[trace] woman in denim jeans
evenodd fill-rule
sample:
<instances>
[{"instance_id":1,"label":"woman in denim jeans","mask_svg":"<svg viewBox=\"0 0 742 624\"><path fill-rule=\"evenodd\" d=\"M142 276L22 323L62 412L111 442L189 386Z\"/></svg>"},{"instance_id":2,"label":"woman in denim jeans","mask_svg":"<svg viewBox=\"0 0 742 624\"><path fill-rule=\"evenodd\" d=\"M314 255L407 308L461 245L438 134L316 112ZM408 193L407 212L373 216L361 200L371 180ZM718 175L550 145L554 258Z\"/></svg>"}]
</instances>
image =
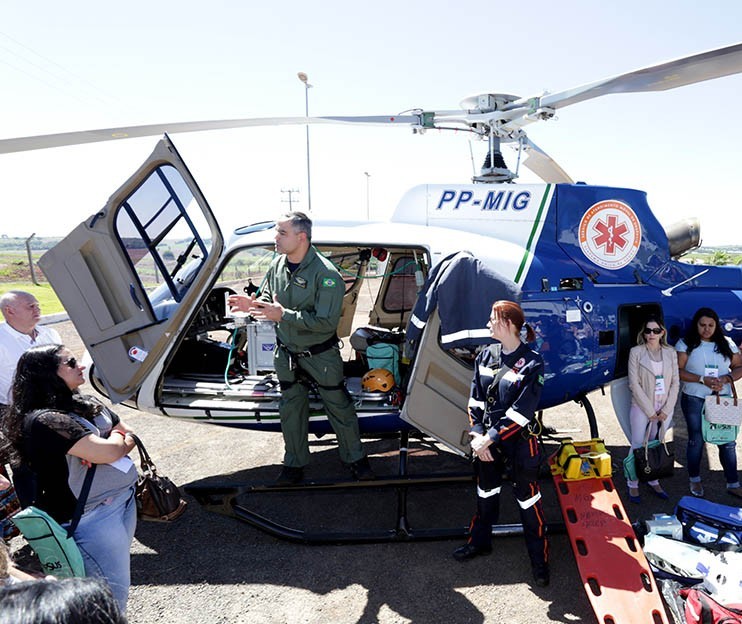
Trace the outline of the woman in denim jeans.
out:
<instances>
[{"instance_id":1,"label":"woman in denim jeans","mask_svg":"<svg viewBox=\"0 0 742 624\"><path fill-rule=\"evenodd\" d=\"M78 389L84 382L83 368L66 348L60 345L44 345L27 350L18 361L13 387L13 401L3 423L3 429L22 465L31 470L35 476L35 488L22 496L49 514L65 528L71 521L89 465L97 464L82 515L73 537L83 556L86 575L103 578L109 585L122 613L125 613L130 581L130 548L136 524L136 506L134 500L134 488L137 478L136 468L127 455L135 444L128 427L114 414L93 397L79 394Z\"/></svg>"},{"instance_id":2,"label":"woman in denim jeans","mask_svg":"<svg viewBox=\"0 0 742 624\"><path fill-rule=\"evenodd\" d=\"M734 342L723 334L718 316L712 308L702 307L694 315L685 337L676 343L680 378L683 383L681 398L681 407L686 421L688 433L687 464L690 481L690 491L694 496L703 497L704 491L700 474L700 467L704 446L702 434L702 413L706 396L716 392L723 395L731 394L730 385L742 376L742 356ZM736 442L719 445L719 457L723 470L729 494L742 498L742 492L737 471Z\"/></svg>"}]
</instances>

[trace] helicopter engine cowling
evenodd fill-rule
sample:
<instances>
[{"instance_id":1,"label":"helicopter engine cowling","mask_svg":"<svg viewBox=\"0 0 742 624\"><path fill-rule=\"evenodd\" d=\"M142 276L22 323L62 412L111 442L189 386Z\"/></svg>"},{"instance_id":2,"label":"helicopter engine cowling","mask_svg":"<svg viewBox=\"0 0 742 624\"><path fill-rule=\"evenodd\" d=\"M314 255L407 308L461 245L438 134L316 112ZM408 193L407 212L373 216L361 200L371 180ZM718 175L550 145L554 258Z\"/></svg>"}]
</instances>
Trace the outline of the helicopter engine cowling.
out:
<instances>
[{"instance_id":1,"label":"helicopter engine cowling","mask_svg":"<svg viewBox=\"0 0 742 624\"><path fill-rule=\"evenodd\" d=\"M675 259L681 256L690 250L699 247L701 243L699 218L689 218L670 225L666 230L669 246L669 250L671 257Z\"/></svg>"}]
</instances>

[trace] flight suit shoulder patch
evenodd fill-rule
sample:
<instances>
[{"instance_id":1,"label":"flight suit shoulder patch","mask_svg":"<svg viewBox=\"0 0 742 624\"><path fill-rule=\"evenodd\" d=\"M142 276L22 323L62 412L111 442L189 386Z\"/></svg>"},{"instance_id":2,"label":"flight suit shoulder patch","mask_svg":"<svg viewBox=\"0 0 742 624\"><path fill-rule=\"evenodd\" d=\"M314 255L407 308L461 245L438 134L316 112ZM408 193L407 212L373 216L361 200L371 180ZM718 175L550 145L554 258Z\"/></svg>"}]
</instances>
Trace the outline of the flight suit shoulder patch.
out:
<instances>
[{"instance_id":1,"label":"flight suit shoulder patch","mask_svg":"<svg viewBox=\"0 0 742 624\"><path fill-rule=\"evenodd\" d=\"M337 286L337 279L330 277L324 277L321 282L321 286L324 288L333 288Z\"/></svg>"}]
</instances>

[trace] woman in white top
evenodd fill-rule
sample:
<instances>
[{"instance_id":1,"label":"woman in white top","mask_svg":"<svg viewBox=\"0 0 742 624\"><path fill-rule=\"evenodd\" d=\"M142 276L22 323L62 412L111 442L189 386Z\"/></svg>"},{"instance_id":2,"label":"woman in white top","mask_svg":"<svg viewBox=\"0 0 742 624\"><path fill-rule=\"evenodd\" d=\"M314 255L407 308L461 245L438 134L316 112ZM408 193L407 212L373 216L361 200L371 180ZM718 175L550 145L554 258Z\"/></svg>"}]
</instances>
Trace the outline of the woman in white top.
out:
<instances>
[{"instance_id":1,"label":"woman in white top","mask_svg":"<svg viewBox=\"0 0 742 624\"><path fill-rule=\"evenodd\" d=\"M687 425L688 435L687 463L690 482L690 491L694 496L703 497L704 491L700 474L700 468L704 445L702 434L702 413L706 396L718 391L722 396L731 394L730 384L742 377L742 356L734 342L723 334L718 316L712 308L703 307L696 311L685 337L677 342L678 360L680 379L684 382L681 395L681 406ZM736 442L719 445L719 457L727 484L727 492L742 499L742 490L737 473Z\"/></svg>"},{"instance_id":2,"label":"woman in white top","mask_svg":"<svg viewBox=\"0 0 742 624\"><path fill-rule=\"evenodd\" d=\"M648 427L650 440L660 437L660 429L664 435L670 427L679 389L679 379L677 359L674 349L667 344L666 337L666 330L663 324L657 317L651 316L645 322L637 338L637 345L630 350L628 378L632 396L630 413L631 435L631 450L642 447ZM630 500L634 503L641 503L638 480L627 479ZM669 498L658 480L648 482L655 495L662 499Z\"/></svg>"}]
</instances>

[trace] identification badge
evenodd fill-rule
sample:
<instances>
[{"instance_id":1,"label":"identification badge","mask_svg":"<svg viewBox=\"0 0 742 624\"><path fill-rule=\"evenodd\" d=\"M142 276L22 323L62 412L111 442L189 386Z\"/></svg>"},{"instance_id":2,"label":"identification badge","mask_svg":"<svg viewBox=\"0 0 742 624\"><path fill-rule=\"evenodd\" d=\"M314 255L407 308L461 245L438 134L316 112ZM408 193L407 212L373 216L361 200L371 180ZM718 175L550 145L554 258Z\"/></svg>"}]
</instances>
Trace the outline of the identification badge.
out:
<instances>
[{"instance_id":1,"label":"identification badge","mask_svg":"<svg viewBox=\"0 0 742 624\"><path fill-rule=\"evenodd\" d=\"M301 288L306 288L307 286L307 280L304 278L299 276L295 276L293 281L295 285L296 285Z\"/></svg>"},{"instance_id":2,"label":"identification badge","mask_svg":"<svg viewBox=\"0 0 742 624\"><path fill-rule=\"evenodd\" d=\"M718 376L718 366L716 365L710 365L706 364L704 370L704 376L706 377L710 377L717 378Z\"/></svg>"},{"instance_id":3,"label":"identification badge","mask_svg":"<svg viewBox=\"0 0 742 624\"><path fill-rule=\"evenodd\" d=\"M663 375L656 375L655 378L655 395L665 395L665 388L664 379Z\"/></svg>"}]
</instances>

